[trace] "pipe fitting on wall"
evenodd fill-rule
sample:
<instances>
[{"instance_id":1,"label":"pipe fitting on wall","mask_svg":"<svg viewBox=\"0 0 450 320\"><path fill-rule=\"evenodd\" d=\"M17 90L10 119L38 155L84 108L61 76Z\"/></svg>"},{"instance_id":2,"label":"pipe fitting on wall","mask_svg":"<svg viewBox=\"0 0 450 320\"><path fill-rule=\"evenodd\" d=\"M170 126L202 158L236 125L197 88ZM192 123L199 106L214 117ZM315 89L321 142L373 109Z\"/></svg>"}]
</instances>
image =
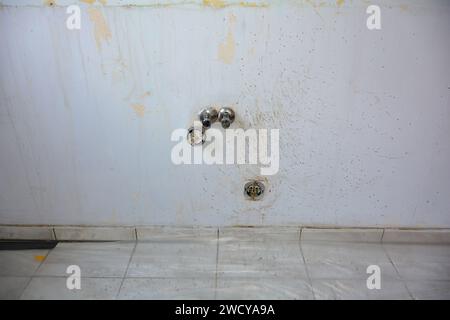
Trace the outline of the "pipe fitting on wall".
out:
<instances>
[{"instance_id":1,"label":"pipe fitting on wall","mask_svg":"<svg viewBox=\"0 0 450 320\"><path fill-rule=\"evenodd\" d=\"M235 119L235 115L234 111L230 108L226 107L222 108L221 108L218 114L218 118L221 123L221 124L224 129L228 129Z\"/></svg>"},{"instance_id":2,"label":"pipe fitting on wall","mask_svg":"<svg viewBox=\"0 0 450 320\"><path fill-rule=\"evenodd\" d=\"M217 121L218 117L218 113L216 109L211 107L210 107L202 110L199 114L199 119L202 124L204 128L209 129L213 123Z\"/></svg>"}]
</instances>

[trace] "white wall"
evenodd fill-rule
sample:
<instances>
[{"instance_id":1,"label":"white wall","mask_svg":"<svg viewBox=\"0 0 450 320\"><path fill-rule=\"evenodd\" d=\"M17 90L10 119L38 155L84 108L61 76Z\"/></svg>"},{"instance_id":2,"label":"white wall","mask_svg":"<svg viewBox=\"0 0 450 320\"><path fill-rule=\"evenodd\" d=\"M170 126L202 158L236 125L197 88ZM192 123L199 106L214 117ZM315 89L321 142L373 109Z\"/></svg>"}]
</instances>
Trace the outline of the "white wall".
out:
<instances>
[{"instance_id":1,"label":"white wall","mask_svg":"<svg viewBox=\"0 0 450 320\"><path fill-rule=\"evenodd\" d=\"M382 31L369 31L366 27L366 1L292 1L266 1L267 6L244 6L225 1L209 1L219 7L203 5L201 1L163 6L152 0L128 1L108 0L106 5L82 3L82 29L70 32L65 26L65 5L78 1L54 1L56 5L48 6L48 1L20 0L1 0L0 21L0 224L175 225L268 225L306 224L352 226L450 227L450 0L372 1L382 8ZM267 178L268 192L262 202L250 202L243 198L243 186L246 181L259 175L259 168L252 166L174 166L170 158L170 133L177 128L187 128L202 106L233 104L242 128L280 128L280 172Z\"/></svg>"}]
</instances>

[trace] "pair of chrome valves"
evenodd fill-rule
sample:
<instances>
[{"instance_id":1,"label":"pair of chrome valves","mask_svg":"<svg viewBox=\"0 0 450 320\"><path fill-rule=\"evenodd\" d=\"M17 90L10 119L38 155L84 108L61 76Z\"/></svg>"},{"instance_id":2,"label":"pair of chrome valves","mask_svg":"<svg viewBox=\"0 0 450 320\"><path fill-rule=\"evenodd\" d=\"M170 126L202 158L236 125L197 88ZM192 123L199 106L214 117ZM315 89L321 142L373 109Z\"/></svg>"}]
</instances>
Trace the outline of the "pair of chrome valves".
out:
<instances>
[{"instance_id":1,"label":"pair of chrome valves","mask_svg":"<svg viewBox=\"0 0 450 320\"><path fill-rule=\"evenodd\" d=\"M221 122L221 124L224 129L228 129L235 120L235 112L231 108L227 107L223 107L218 112L214 107L209 107L200 111L199 115L199 119L202 125L202 128L191 127L188 131L187 138L188 142L193 145L203 144L206 140L205 131L211 127L217 120Z\"/></svg>"},{"instance_id":2,"label":"pair of chrome valves","mask_svg":"<svg viewBox=\"0 0 450 320\"><path fill-rule=\"evenodd\" d=\"M220 109L219 112L213 107L209 107L202 110L199 114L199 118L202 124L205 129L209 129L213 123L219 120L221 124L224 129L228 129L234 121L235 117L235 113L231 108L225 107Z\"/></svg>"}]
</instances>

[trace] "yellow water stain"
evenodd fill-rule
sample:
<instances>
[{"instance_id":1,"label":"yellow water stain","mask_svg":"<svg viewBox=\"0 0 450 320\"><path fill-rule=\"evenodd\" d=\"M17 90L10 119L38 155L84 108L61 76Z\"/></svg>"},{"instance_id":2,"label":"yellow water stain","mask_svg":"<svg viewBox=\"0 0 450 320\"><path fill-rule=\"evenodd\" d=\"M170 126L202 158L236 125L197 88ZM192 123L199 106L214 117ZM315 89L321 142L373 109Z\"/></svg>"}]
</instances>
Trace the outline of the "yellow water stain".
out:
<instances>
[{"instance_id":1,"label":"yellow water stain","mask_svg":"<svg viewBox=\"0 0 450 320\"><path fill-rule=\"evenodd\" d=\"M247 2L241 2L238 4L242 7L253 8L267 8L269 5L266 3Z\"/></svg>"},{"instance_id":2,"label":"yellow water stain","mask_svg":"<svg viewBox=\"0 0 450 320\"><path fill-rule=\"evenodd\" d=\"M224 41L219 45L218 52L218 59L227 64L231 64L233 61L235 54L235 48L236 46L234 36L232 30L232 28L236 20L236 17L232 14L230 14L229 19L229 31L228 29L227 35Z\"/></svg>"},{"instance_id":3,"label":"yellow water stain","mask_svg":"<svg viewBox=\"0 0 450 320\"><path fill-rule=\"evenodd\" d=\"M203 0L203 5L206 6L212 7L218 9L222 9L226 7L236 6L252 8L264 8L270 6L266 3L259 3L254 1L252 2L243 1L239 2L228 2L224 0Z\"/></svg>"},{"instance_id":4,"label":"yellow water stain","mask_svg":"<svg viewBox=\"0 0 450 320\"><path fill-rule=\"evenodd\" d=\"M145 114L146 109L144 105L142 104L134 104L130 106L132 107L132 108L138 117L143 118Z\"/></svg>"},{"instance_id":5,"label":"yellow water stain","mask_svg":"<svg viewBox=\"0 0 450 320\"><path fill-rule=\"evenodd\" d=\"M45 260L46 256L44 255L38 255L34 256L34 259L39 262L41 262Z\"/></svg>"},{"instance_id":6,"label":"yellow water stain","mask_svg":"<svg viewBox=\"0 0 450 320\"><path fill-rule=\"evenodd\" d=\"M92 8L88 8L88 12L90 19L94 25L94 34L97 45L98 48L101 49L102 41L107 41L111 39L111 32L102 13L99 9L91 7Z\"/></svg>"},{"instance_id":7,"label":"yellow water stain","mask_svg":"<svg viewBox=\"0 0 450 320\"><path fill-rule=\"evenodd\" d=\"M336 0L336 4L339 6L342 6L344 4L345 0Z\"/></svg>"},{"instance_id":8,"label":"yellow water stain","mask_svg":"<svg viewBox=\"0 0 450 320\"><path fill-rule=\"evenodd\" d=\"M226 2L222 0L203 0L203 5L212 7L217 8L223 8L227 6Z\"/></svg>"},{"instance_id":9,"label":"yellow water stain","mask_svg":"<svg viewBox=\"0 0 450 320\"><path fill-rule=\"evenodd\" d=\"M222 61L227 64L231 64L234 58L235 52L235 44L234 37L231 31L229 31L226 38L224 42L219 45L218 58Z\"/></svg>"},{"instance_id":10,"label":"yellow water stain","mask_svg":"<svg viewBox=\"0 0 450 320\"><path fill-rule=\"evenodd\" d=\"M96 0L80 0L81 2L89 4L94 4Z\"/></svg>"}]
</instances>

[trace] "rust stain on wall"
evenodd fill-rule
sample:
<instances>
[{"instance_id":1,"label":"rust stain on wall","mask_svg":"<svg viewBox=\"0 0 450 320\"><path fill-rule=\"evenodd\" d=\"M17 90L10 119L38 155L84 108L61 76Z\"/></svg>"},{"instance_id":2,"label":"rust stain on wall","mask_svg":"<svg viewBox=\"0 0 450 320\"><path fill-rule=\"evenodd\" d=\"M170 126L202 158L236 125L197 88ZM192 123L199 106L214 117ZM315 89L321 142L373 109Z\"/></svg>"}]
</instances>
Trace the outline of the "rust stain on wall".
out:
<instances>
[{"instance_id":1,"label":"rust stain on wall","mask_svg":"<svg viewBox=\"0 0 450 320\"><path fill-rule=\"evenodd\" d=\"M233 33L233 27L236 20L236 17L232 14L230 14L229 19L229 25L227 35L224 41L219 45L218 52L218 59L227 64L231 64L233 61L235 54L235 46L236 46Z\"/></svg>"},{"instance_id":2,"label":"rust stain on wall","mask_svg":"<svg viewBox=\"0 0 450 320\"><path fill-rule=\"evenodd\" d=\"M132 108L138 117L143 118L145 114L146 109L144 105L142 104L134 104L130 106L132 107Z\"/></svg>"},{"instance_id":3,"label":"rust stain on wall","mask_svg":"<svg viewBox=\"0 0 450 320\"><path fill-rule=\"evenodd\" d=\"M244 1L238 2L229 2L222 0L203 0L203 5L206 6L212 7L217 9L221 9L226 7L235 6L245 7L252 8L262 8L270 6L266 3L260 3L255 1L253 2Z\"/></svg>"},{"instance_id":4,"label":"rust stain on wall","mask_svg":"<svg viewBox=\"0 0 450 320\"><path fill-rule=\"evenodd\" d=\"M92 22L94 26L94 35L99 51L101 48L103 40L104 41L109 41L111 38L111 32L104 17L102 13L99 9L91 7L92 8L88 8L88 12L90 19Z\"/></svg>"}]
</instances>

